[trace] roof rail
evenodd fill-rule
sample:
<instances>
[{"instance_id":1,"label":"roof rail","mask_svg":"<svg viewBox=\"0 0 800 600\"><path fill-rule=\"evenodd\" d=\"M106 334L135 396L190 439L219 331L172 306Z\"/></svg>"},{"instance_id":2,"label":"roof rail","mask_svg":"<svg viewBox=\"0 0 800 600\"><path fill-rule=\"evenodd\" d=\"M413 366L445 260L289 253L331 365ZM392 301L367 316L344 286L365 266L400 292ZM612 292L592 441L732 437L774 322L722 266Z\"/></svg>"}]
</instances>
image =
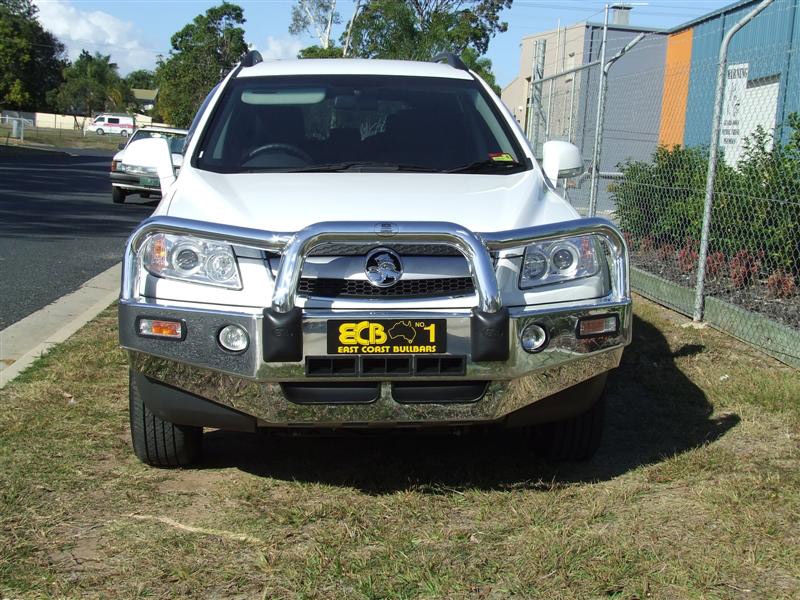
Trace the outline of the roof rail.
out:
<instances>
[{"instance_id":1,"label":"roof rail","mask_svg":"<svg viewBox=\"0 0 800 600\"><path fill-rule=\"evenodd\" d=\"M246 67L251 67L259 63L263 62L263 58L259 51L255 50L249 50L243 57L241 61L241 66Z\"/></svg>"},{"instance_id":2,"label":"roof rail","mask_svg":"<svg viewBox=\"0 0 800 600\"><path fill-rule=\"evenodd\" d=\"M468 67L458 55L452 52L444 52L436 55L432 58L432 62L439 63L445 62L452 67L456 68L456 69L468 71Z\"/></svg>"}]
</instances>

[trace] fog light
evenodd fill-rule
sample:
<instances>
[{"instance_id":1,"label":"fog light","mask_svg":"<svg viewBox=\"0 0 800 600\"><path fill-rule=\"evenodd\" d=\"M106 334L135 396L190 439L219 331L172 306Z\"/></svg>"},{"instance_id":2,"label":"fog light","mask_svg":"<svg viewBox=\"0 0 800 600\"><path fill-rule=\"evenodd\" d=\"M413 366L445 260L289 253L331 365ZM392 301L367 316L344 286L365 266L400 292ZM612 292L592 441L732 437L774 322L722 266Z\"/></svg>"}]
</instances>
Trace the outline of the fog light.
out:
<instances>
[{"instance_id":1,"label":"fog light","mask_svg":"<svg viewBox=\"0 0 800 600\"><path fill-rule=\"evenodd\" d=\"M232 352L239 352L243 351L248 347L249 341L247 333L243 328L237 325L229 325L221 329L218 336L219 343L223 348Z\"/></svg>"},{"instance_id":2,"label":"fog light","mask_svg":"<svg viewBox=\"0 0 800 600\"><path fill-rule=\"evenodd\" d=\"M146 337L153 337L182 340L185 333L182 322L178 321L150 319L146 318L139 318L137 325L137 330L140 335Z\"/></svg>"},{"instance_id":3,"label":"fog light","mask_svg":"<svg viewBox=\"0 0 800 600\"><path fill-rule=\"evenodd\" d=\"M577 338L585 338L618 333L618 319L616 315L605 315L603 316L582 318L579 321L577 333Z\"/></svg>"},{"instance_id":4,"label":"fog light","mask_svg":"<svg viewBox=\"0 0 800 600\"><path fill-rule=\"evenodd\" d=\"M541 351L547 343L547 333L539 324L528 324L523 329L520 335L520 342L523 349L529 353L535 353Z\"/></svg>"}]
</instances>

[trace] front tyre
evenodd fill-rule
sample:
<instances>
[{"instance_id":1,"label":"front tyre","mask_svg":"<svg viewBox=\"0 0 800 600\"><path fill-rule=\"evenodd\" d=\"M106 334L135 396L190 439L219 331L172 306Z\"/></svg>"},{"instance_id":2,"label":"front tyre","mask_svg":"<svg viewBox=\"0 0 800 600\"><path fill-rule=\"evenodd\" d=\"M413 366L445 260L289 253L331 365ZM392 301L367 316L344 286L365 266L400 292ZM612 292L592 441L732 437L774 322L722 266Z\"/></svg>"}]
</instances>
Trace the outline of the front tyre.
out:
<instances>
[{"instance_id":1,"label":"front tyre","mask_svg":"<svg viewBox=\"0 0 800 600\"><path fill-rule=\"evenodd\" d=\"M121 188L117 187L112 187L112 199L113 203L124 203L126 194Z\"/></svg>"},{"instance_id":2,"label":"front tyre","mask_svg":"<svg viewBox=\"0 0 800 600\"><path fill-rule=\"evenodd\" d=\"M96 130L96 134L100 136L104 135L105 132L104 131L102 128L100 128Z\"/></svg>"},{"instance_id":3,"label":"front tyre","mask_svg":"<svg viewBox=\"0 0 800 600\"><path fill-rule=\"evenodd\" d=\"M588 410L576 416L560 421L539 425L533 428L534 442L536 449L547 459L553 461L579 461L591 459L599 447L604 424L605 404L605 397L602 391L599 397Z\"/></svg>"},{"instance_id":4,"label":"front tyre","mask_svg":"<svg viewBox=\"0 0 800 600\"><path fill-rule=\"evenodd\" d=\"M121 135L123 138L127 138L129 135L128 131L124 129L121 131Z\"/></svg>"},{"instance_id":5,"label":"front tyre","mask_svg":"<svg viewBox=\"0 0 800 600\"><path fill-rule=\"evenodd\" d=\"M158 467L188 467L200 458L202 446L202 427L178 425L162 419L154 414L143 401L140 390L132 373L129 375L129 395L130 423L133 446L136 456L146 464Z\"/></svg>"}]
</instances>

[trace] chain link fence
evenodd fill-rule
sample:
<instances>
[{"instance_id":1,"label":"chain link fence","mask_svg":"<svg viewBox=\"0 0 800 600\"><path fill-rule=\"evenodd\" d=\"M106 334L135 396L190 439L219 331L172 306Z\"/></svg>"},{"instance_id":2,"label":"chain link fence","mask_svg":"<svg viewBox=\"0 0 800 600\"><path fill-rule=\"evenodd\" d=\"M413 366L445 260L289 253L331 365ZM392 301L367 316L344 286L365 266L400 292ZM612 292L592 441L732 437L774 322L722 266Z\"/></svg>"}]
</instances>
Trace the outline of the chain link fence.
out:
<instances>
[{"instance_id":1,"label":"chain link fence","mask_svg":"<svg viewBox=\"0 0 800 600\"><path fill-rule=\"evenodd\" d=\"M536 90L529 114L540 121L530 141L540 156L542 142L556 138L576 143L586 160L593 156L595 140L600 138L599 161L580 177L563 182L565 195L580 214L590 214L593 171L597 180L594 213L614 220L625 233L631 254L632 281L635 291L675 310L702 320L796 367L800 367L800 91L800 62L792 43L794 36L781 33L798 18L798 0L779 0L733 35L729 55L723 65L724 87L718 97L715 91L722 38L745 13L727 17L722 27L697 26L690 30L646 35L609 67L600 137L595 130L602 65L598 64L532 85ZM714 137L714 107L719 97L718 159L708 190L711 141ZM701 262L705 207L710 207L705 260ZM629 43L635 33L616 41L609 30L609 49ZM705 276L697 277L702 263Z\"/></svg>"}]
</instances>

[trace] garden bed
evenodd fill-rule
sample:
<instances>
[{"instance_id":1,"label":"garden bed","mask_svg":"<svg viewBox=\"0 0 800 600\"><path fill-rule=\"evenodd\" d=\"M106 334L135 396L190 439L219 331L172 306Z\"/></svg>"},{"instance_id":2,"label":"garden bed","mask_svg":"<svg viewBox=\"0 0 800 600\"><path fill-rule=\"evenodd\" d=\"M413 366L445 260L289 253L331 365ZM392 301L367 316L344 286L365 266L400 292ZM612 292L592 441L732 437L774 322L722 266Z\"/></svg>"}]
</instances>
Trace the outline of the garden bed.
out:
<instances>
[{"instance_id":1,"label":"garden bed","mask_svg":"<svg viewBox=\"0 0 800 600\"><path fill-rule=\"evenodd\" d=\"M768 317L787 326L800 330L800 294L797 289L781 298L768 284L769 278L755 276L743 287L737 287L733 284L729 268L724 265L719 271L706 279L706 296L713 296L745 309ZM682 268L677 253L671 255L663 249L655 250L640 250L634 245L631 255L631 265L685 287L692 288L696 286L696 267L689 270Z\"/></svg>"}]
</instances>

